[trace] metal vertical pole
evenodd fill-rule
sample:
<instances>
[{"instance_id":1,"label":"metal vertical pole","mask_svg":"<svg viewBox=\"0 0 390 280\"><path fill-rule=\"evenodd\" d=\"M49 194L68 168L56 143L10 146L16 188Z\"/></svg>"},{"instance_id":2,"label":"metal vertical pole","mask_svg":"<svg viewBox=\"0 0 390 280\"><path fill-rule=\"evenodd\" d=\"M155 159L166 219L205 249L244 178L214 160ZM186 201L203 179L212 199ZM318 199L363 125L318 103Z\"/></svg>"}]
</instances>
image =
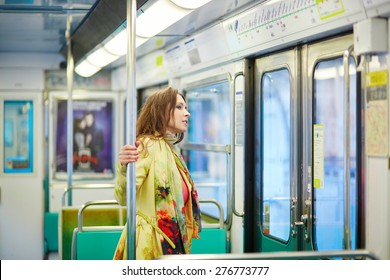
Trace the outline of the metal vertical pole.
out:
<instances>
[{"instance_id":1,"label":"metal vertical pole","mask_svg":"<svg viewBox=\"0 0 390 280\"><path fill-rule=\"evenodd\" d=\"M136 29L135 25L136 19L136 0L127 0L127 20L126 24L127 34L127 59L126 63L127 73L127 87L126 120L126 144L134 144L136 137L135 129L136 121L136 83L135 64L136 60L135 55L135 35ZM136 213L135 172L135 163L129 163L127 167L126 199L127 207L127 260L135 260L135 252L136 220Z\"/></svg>"},{"instance_id":2,"label":"metal vertical pole","mask_svg":"<svg viewBox=\"0 0 390 280\"><path fill-rule=\"evenodd\" d=\"M344 156L344 174L345 188L344 193L345 197L344 212L344 235L343 239L344 243L343 248L347 250L351 249L350 212L350 173L350 79L349 64L349 60L352 54L353 48L352 46L345 51L343 56L345 89L344 100L344 149L345 147Z\"/></svg>"},{"instance_id":3,"label":"metal vertical pole","mask_svg":"<svg viewBox=\"0 0 390 280\"><path fill-rule=\"evenodd\" d=\"M74 63L72 51L71 40L71 33L70 35L71 30L72 16L68 16L67 23L66 33L67 47L68 48L67 53L67 88L68 92L67 107L67 175L68 173L67 188L70 189L68 196L68 205L72 205L72 194L71 190L72 186L73 164L73 109L72 98L74 71Z\"/></svg>"}]
</instances>

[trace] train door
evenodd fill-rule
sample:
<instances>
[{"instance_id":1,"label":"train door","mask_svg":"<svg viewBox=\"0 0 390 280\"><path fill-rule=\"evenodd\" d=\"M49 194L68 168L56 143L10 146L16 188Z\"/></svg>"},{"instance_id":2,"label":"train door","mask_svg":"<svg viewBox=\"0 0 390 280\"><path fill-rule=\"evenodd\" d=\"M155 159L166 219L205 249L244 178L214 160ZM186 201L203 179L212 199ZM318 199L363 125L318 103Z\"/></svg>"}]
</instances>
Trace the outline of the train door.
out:
<instances>
[{"instance_id":1,"label":"train door","mask_svg":"<svg viewBox=\"0 0 390 280\"><path fill-rule=\"evenodd\" d=\"M357 107L359 103L356 97L356 63L349 49L352 44L352 35L315 44L307 45L258 59L255 64L255 173L255 198L254 205L257 210L255 217L255 250L264 252L275 251L320 250L331 250L356 248L357 240L357 194L361 162L359 160L360 141L357 128L359 119Z\"/></svg>"},{"instance_id":2,"label":"train door","mask_svg":"<svg viewBox=\"0 0 390 280\"><path fill-rule=\"evenodd\" d=\"M42 185L43 179L42 156L43 144L42 133L43 129L42 104L41 92L21 93L11 92L9 93L0 93L0 153L1 157L0 166L0 259L43 259L44 251L43 228L44 196Z\"/></svg>"},{"instance_id":3,"label":"train door","mask_svg":"<svg viewBox=\"0 0 390 280\"><path fill-rule=\"evenodd\" d=\"M305 46L303 64L307 69L307 94L303 100L306 110L303 116L303 129L305 145L303 156L303 174L304 182L303 187L313 191L305 195L307 201L313 201L304 207L312 207L311 214L313 215L308 224L311 233L306 238L312 245L315 251L329 250L356 249L362 244L362 224L358 224L359 219L357 215L362 215L362 200L357 200L362 197L363 151L362 147L361 104L358 95L357 61L353 53L353 37L351 35Z\"/></svg>"}]
</instances>

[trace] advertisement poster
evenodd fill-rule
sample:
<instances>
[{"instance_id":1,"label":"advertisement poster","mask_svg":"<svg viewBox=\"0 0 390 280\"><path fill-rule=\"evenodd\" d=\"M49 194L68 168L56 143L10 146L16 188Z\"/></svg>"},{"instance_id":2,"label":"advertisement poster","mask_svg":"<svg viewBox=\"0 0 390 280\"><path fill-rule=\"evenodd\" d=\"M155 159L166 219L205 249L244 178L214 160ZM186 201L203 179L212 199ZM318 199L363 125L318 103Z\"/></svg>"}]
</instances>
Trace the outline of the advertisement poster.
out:
<instances>
[{"instance_id":1,"label":"advertisement poster","mask_svg":"<svg viewBox=\"0 0 390 280\"><path fill-rule=\"evenodd\" d=\"M74 177L83 179L100 177L113 178L113 157L112 153L113 147L113 114L112 101L104 100L75 100L73 104L73 169ZM65 179L67 168L67 100L59 100L57 104L57 115L55 147L55 177L58 179Z\"/></svg>"}]
</instances>

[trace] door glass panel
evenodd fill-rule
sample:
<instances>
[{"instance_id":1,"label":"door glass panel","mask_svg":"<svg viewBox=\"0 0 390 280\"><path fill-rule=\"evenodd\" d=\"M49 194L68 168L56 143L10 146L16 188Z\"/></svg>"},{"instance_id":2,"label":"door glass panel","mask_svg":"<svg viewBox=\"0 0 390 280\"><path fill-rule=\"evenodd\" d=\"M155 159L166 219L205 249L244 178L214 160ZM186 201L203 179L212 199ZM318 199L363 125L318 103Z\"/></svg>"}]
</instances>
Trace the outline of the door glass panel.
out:
<instances>
[{"instance_id":1,"label":"door glass panel","mask_svg":"<svg viewBox=\"0 0 390 280\"><path fill-rule=\"evenodd\" d=\"M5 101L4 104L4 173L31 173L33 170L33 101Z\"/></svg>"},{"instance_id":2,"label":"door glass panel","mask_svg":"<svg viewBox=\"0 0 390 280\"><path fill-rule=\"evenodd\" d=\"M262 199L263 211L262 223L263 233L282 240L287 241L289 237L290 229L290 151L290 129L291 125L290 114L290 75L287 69L274 71L265 73L262 78L262 113L261 117L262 123L262 140L263 144L261 153L262 157L262 183L263 195Z\"/></svg>"},{"instance_id":3,"label":"door glass panel","mask_svg":"<svg viewBox=\"0 0 390 280\"><path fill-rule=\"evenodd\" d=\"M189 110L191 115L188 133L186 141L190 143L203 144L215 144L226 145L230 143L230 135L231 131L230 124L230 114L229 85L228 80L210 85L197 87L187 90L186 97ZM225 220L227 215L227 196L228 168L227 153L208 151L195 151L191 150L183 153L185 157L187 165L199 193L199 198L213 198L222 204L224 212ZM219 217L219 211L216 206L207 203L202 205L202 212L207 213L215 217Z\"/></svg>"},{"instance_id":4,"label":"door glass panel","mask_svg":"<svg viewBox=\"0 0 390 280\"><path fill-rule=\"evenodd\" d=\"M323 188L314 188L314 237L317 250L336 250L343 249L344 230L345 196L344 160L346 148L344 142L345 136L344 105L345 103L343 58L338 58L318 63L315 69L314 76L314 124L322 124L324 127L324 183ZM356 249L356 226L357 217L356 213L357 197L356 193L357 185L357 158L356 149L357 135L356 124L357 120L356 97L356 67L352 59L350 61L350 90L349 94L350 104L350 156L349 161L350 169L350 208L351 248Z\"/></svg>"}]
</instances>

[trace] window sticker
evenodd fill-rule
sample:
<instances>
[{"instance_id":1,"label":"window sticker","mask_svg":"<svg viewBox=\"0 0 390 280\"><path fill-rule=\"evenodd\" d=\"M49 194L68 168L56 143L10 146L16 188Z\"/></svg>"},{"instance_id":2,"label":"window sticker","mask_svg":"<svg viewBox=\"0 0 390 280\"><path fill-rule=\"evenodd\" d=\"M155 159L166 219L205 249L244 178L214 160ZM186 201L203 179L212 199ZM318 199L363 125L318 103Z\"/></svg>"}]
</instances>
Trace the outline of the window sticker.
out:
<instances>
[{"instance_id":1,"label":"window sticker","mask_svg":"<svg viewBox=\"0 0 390 280\"><path fill-rule=\"evenodd\" d=\"M324 186L324 125L322 124L315 124L313 128L313 153L314 175L314 188L323 188Z\"/></svg>"}]
</instances>

